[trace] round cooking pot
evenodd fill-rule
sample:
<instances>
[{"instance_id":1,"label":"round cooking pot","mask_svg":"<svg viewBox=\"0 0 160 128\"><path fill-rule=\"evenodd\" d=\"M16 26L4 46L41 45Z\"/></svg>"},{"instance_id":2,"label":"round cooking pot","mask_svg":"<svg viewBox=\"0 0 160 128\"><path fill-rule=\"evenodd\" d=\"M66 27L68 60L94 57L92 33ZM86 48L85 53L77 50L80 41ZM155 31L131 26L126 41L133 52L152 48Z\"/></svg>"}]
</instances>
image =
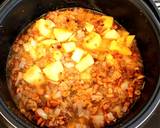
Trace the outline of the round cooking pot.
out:
<instances>
[{"instance_id":1,"label":"round cooking pot","mask_svg":"<svg viewBox=\"0 0 160 128\"><path fill-rule=\"evenodd\" d=\"M10 47L18 34L25 26L43 14L49 11L58 9L62 8L73 7L80 7L92 9L112 16L132 34L135 34L143 61L144 67L145 81L145 85L142 94L140 98L136 103L131 110L125 117L121 119L115 124L109 127L119 128L117 127L129 128L133 128L138 127L145 122L147 118L151 115L157 106L160 100L160 36L160 24L158 21L160 17L152 3L146 0L149 3L147 3L142 0L33 0L6 0L2 5L0 9L0 107L1 115L14 127L22 128L37 127L35 124L27 120L19 111L16 107L12 100L7 87L6 80L6 72L5 70L6 66L6 62ZM147 4L151 4L151 8L149 8ZM150 11L152 7L153 11ZM155 13L152 12L155 11Z\"/></svg>"}]
</instances>

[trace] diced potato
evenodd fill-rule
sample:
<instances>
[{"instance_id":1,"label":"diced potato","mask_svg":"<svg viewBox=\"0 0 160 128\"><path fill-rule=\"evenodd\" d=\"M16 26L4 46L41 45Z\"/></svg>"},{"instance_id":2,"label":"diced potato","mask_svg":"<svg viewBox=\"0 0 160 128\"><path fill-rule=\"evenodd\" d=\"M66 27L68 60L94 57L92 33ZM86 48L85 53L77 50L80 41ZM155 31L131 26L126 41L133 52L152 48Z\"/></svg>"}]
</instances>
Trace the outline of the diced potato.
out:
<instances>
[{"instance_id":1,"label":"diced potato","mask_svg":"<svg viewBox=\"0 0 160 128\"><path fill-rule=\"evenodd\" d=\"M116 50L120 51L121 49L117 42L118 41L112 41L109 48L111 50Z\"/></svg>"},{"instance_id":2,"label":"diced potato","mask_svg":"<svg viewBox=\"0 0 160 128\"><path fill-rule=\"evenodd\" d=\"M61 62L60 61L56 61L56 62L49 64L43 69L43 71L47 78L54 81L58 81L59 79L59 73L62 72L63 72L64 68L63 70L63 66Z\"/></svg>"},{"instance_id":3,"label":"diced potato","mask_svg":"<svg viewBox=\"0 0 160 128\"><path fill-rule=\"evenodd\" d=\"M88 22L85 23L85 27L87 31L88 32L92 32L94 29L94 25Z\"/></svg>"},{"instance_id":4,"label":"diced potato","mask_svg":"<svg viewBox=\"0 0 160 128\"><path fill-rule=\"evenodd\" d=\"M75 34L71 34L73 35L67 40L70 42L77 42L77 37L76 39Z\"/></svg>"},{"instance_id":5,"label":"diced potato","mask_svg":"<svg viewBox=\"0 0 160 128\"><path fill-rule=\"evenodd\" d=\"M121 47L121 50L119 52L124 55L132 55L132 54L131 50L127 47Z\"/></svg>"},{"instance_id":6,"label":"diced potato","mask_svg":"<svg viewBox=\"0 0 160 128\"><path fill-rule=\"evenodd\" d=\"M66 53L67 51L67 53L70 52L71 52L75 50L76 49L76 45L75 42L70 42L66 43L63 43L62 46Z\"/></svg>"},{"instance_id":7,"label":"diced potato","mask_svg":"<svg viewBox=\"0 0 160 128\"><path fill-rule=\"evenodd\" d=\"M35 50L35 49L32 48L32 50L31 48L29 52L31 57L35 60L37 59L37 54Z\"/></svg>"},{"instance_id":8,"label":"diced potato","mask_svg":"<svg viewBox=\"0 0 160 128\"><path fill-rule=\"evenodd\" d=\"M80 74L80 78L83 80L90 80L91 78L90 70L89 69L85 71Z\"/></svg>"},{"instance_id":9,"label":"diced potato","mask_svg":"<svg viewBox=\"0 0 160 128\"><path fill-rule=\"evenodd\" d=\"M117 45L119 44L115 41L112 41L109 49L114 51L115 50L124 55L131 55L132 53L130 49L124 46Z\"/></svg>"},{"instance_id":10,"label":"diced potato","mask_svg":"<svg viewBox=\"0 0 160 128\"><path fill-rule=\"evenodd\" d=\"M30 40L29 38L29 41L23 45L26 52L27 51L28 52L32 49L36 47L37 43L36 41L31 38Z\"/></svg>"},{"instance_id":11,"label":"diced potato","mask_svg":"<svg viewBox=\"0 0 160 128\"><path fill-rule=\"evenodd\" d=\"M28 42L32 47L38 46L37 45L38 43L32 38L30 38Z\"/></svg>"},{"instance_id":12,"label":"diced potato","mask_svg":"<svg viewBox=\"0 0 160 128\"><path fill-rule=\"evenodd\" d=\"M30 40L29 38L29 41L23 45L26 52L28 52L33 59L35 60L37 58L37 54L35 50L37 46L37 42L31 38Z\"/></svg>"},{"instance_id":13,"label":"diced potato","mask_svg":"<svg viewBox=\"0 0 160 128\"><path fill-rule=\"evenodd\" d=\"M92 56L90 54L86 55L76 66L76 69L80 72L82 72L89 68L90 66L94 64L94 60Z\"/></svg>"},{"instance_id":14,"label":"diced potato","mask_svg":"<svg viewBox=\"0 0 160 128\"><path fill-rule=\"evenodd\" d=\"M72 62L67 62L63 64L65 65L64 66L67 68L72 68L76 65Z\"/></svg>"},{"instance_id":15,"label":"diced potato","mask_svg":"<svg viewBox=\"0 0 160 128\"><path fill-rule=\"evenodd\" d=\"M98 49L95 50L100 51L104 52L107 51L111 43L111 40L107 39L105 39L103 38Z\"/></svg>"},{"instance_id":16,"label":"diced potato","mask_svg":"<svg viewBox=\"0 0 160 128\"><path fill-rule=\"evenodd\" d=\"M36 58L34 59L38 59L46 55L46 50L44 46L40 44L36 46L38 47L35 48Z\"/></svg>"},{"instance_id":17,"label":"diced potato","mask_svg":"<svg viewBox=\"0 0 160 128\"><path fill-rule=\"evenodd\" d=\"M30 84L37 85L42 84L44 82L44 78L40 68L37 66L35 65L31 67L23 74L23 79Z\"/></svg>"},{"instance_id":18,"label":"diced potato","mask_svg":"<svg viewBox=\"0 0 160 128\"><path fill-rule=\"evenodd\" d=\"M46 39L46 37L37 35L37 36L34 37L34 39L38 42L42 41L42 40Z\"/></svg>"},{"instance_id":19,"label":"diced potato","mask_svg":"<svg viewBox=\"0 0 160 128\"><path fill-rule=\"evenodd\" d=\"M114 30L106 31L104 33L104 38L109 39L117 39L121 36L119 34L116 30L112 29Z\"/></svg>"},{"instance_id":20,"label":"diced potato","mask_svg":"<svg viewBox=\"0 0 160 128\"><path fill-rule=\"evenodd\" d=\"M114 58L111 54L107 54L106 56L106 60L109 64L114 65L116 62Z\"/></svg>"},{"instance_id":21,"label":"diced potato","mask_svg":"<svg viewBox=\"0 0 160 128\"><path fill-rule=\"evenodd\" d=\"M53 58L57 61L61 59L63 55L62 54L60 51L54 51L53 56Z\"/></svg>"},{"instance_id":22,"label":"diced potato","mask_svg":"<svg viewBox=\"0 0 160 128\"><path fill-rule=\"evenodd\" d=\"M40 43L46 46L49 46L54 44L58 42L57 41L53 39L47 39L40 42Z\"/></svg>"},{"instance_id":23,"label":"diced potato","mask_svg":"<svg viewBox=\"0 0 160 128\"><path fill-rule=\"evenodd\" d=\"M118 30L119 34L123 37L127 37L129 34L130 33L125 30Z\"/></svg>"},{"instance_id":24,"label":"diced potato","mask_svg":"<svg viewBox=\"0 0 160 128\"><path fill-rule=\"evenodd\" d=\"M85 52L83 52L85 51L79 48L76 48L74 52L73 53L72 57L71 57L73 61L77 62L78 63L81 59Z\"/></svg>"},{"instance_id":25,"label":"diced potato","mask_svg":"<svg viewBox=\"0 0 160 128\"><path fill-rule=\"evenodd\" d=\"M135 38L135 35L129 35L126 40L126 43L127 47L131 48L130 47L132 46L134 38Z\"/></svg>"},{"instance_id":26,"label":"diced potato","mask_svg":"<svg viewBox=\"0 0 160 128\"><path fill-rule=\"evenodd\" d=\"M53 81L59 81L59 74L52 74L51 78L50 76L46 76L49 77L47 78Z\"/></svg>"},{"instance_id":27,"label":"diced potato","mask_svg":"<svg viewBox=\"0 0 160 128\"><path fill-rule=\"evenodd\" d=\"M107 28L111 28L113 26L114 18L110 16L105 16L101 17L103 18L104 27Z\"/></svg>"},{"instance_id":28,"label":"diced potato","mask_svg":"<svg viewBox=\"0 0 160 128\"><path fill-rule=\"evenodd\" d=\"M122 44L124 44L125 41L125 37L121 37L117 39L117 43L118 42Z\"/></svg>"},{"instance_id":29,"label":"diced potato","mask_svg":"<svg viewBox=\"0 0 160 128\"><path fill-rule=\"evenodd\" d=\"M30 55L34 60L39 59L41 57L46 55L46 49L40 44L35 45L37 46L33 46L30 44L25 44L25 48L26 50ZM26 49L26 45L28 48ZM28 45L29 46L27 46L27 45Z\"/></svg>"},{"instance_id":30,"label":"diced potato","mask_svg":"<svg viewBox=\"0 0 160 128\"><path fill-rule=\"evenodd\" d=\"M91 50L97 49L99 47L102 40L100 35L98 33L94 32L90 33L84 40L84 47L85 47Z\"/></svg>"},{"instance_id":31,"label":"diced potato","mask_svg":"<svg viewBox=\"0 0 160 128\"><path fill-rule=\"evenodd\" d=\"M55 25L51 20L45 19L41 19L36 22L36 26L38 29L41 35L46 36L46 37L50 36L51 33L53 28L55 27Z\"/></svg>"},{"instance_id":32,"label":"diced potato","mask_svg":"<svg viewBox=\"0 0 160 128\"><path fill-rule=\"evenodd\" d=\"M72 36L72 32L68 31L70 30L59 28L55 28L54 31L55 38L60 42L63 42L67 40Z\"/></svg>"}]
</instances>

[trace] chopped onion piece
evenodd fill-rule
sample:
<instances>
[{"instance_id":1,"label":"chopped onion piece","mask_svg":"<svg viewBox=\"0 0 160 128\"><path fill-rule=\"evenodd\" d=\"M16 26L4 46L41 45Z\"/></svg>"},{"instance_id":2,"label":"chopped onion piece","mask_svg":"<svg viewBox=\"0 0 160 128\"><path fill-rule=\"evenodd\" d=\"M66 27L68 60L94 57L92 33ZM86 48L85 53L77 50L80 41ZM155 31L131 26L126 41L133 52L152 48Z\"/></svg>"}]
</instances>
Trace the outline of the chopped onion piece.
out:
<instances>
[{"instance_id":1,"label":"chopped onion piece","mask_svg":"<svg viewBox=\"0 0 160 128\"><path fill-rule=\"evenodd\" d=\"M92 121L94 125L94 127L98 127L99 128L103 126L104 126L104 116L102 112L101 112L97 115L93 116Z\"/></svg>"},{"instance_id":2,"label":"chopped onion piece","mask_svg":"<svg viewBox=\"0 0 160 128\"><path fill-rule=\"evenodd\" d=\"M113 121L115 118L111 112L110 111L107 115L108 119L111 121Z\"/></svg>"},{"instance_id":3,"label":"chopped onion piece","mask_svg":"<svg viewBox=\"0 0 160 128\"><path fill-rule=\"evenodd\" d=\"M128 81L124 81L121 85L121 89L123 90L127 90L128 88L129 82Z\"/></svg>"},{"instance_id":4,"label":"chopped onion piece","mask_svg":"<svg viewBox=\"0 0 160 128\"><path fill-rule=\"evenodd\" d=\"M59 116L59 115L61 111L61 109L57 108L56 108L54 112L54 113L56 117Z\"/></svg>"},{"instance_id":5,"label":"chopped onion piece","mask_svg":"<svg viewBox=\"0 0 160 128\"><path fill-rule=\"evenodd\" d=\"M47 119L48 117L46 113L45 113L43 109L39 108L38 108L36 112L37 112L38 115L44 119Z\"/></svg>"}]
</instances>

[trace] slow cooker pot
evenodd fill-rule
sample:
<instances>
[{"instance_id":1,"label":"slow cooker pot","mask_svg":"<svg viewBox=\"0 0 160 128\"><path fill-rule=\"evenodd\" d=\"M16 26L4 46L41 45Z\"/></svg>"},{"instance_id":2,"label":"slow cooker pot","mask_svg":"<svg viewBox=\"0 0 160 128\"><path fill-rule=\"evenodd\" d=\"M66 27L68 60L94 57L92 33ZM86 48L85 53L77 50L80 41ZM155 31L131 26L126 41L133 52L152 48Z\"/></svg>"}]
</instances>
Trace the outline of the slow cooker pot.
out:
<instances>
[{"instance_id":1,"label":"slow cooker pot","mask_svg":"<svg viewBox=\"0 0 160 128\"><path fill-rule=\"evenodd\" d=\"M18 110L13 102L8 90L6 80L6 72L5 70L6 66L6 62L10 47L18 34L25 26L43 14L51 10L70 7L82 7L92 9L112 16L121 24L132 34L135 34L143 61L144 66L145 80L145 85L140 99L136 103L128 114L124 118L120 119L117 123L113 125L107 127L119 128L117 127L129 128L133 128L138 127L143 124L155 109L160 101L160 35L160 18L158 12L155 8L150 1L136 0L87 0L30 0L6 0L2 5L0 9L0 111L2 115L8 122L8 123L14 127L23 128L27 128L31 127L36 128L37 126L33 123L27 120ZM152 5L150 9L147 4Z\"/></svg>"}]
</instances>

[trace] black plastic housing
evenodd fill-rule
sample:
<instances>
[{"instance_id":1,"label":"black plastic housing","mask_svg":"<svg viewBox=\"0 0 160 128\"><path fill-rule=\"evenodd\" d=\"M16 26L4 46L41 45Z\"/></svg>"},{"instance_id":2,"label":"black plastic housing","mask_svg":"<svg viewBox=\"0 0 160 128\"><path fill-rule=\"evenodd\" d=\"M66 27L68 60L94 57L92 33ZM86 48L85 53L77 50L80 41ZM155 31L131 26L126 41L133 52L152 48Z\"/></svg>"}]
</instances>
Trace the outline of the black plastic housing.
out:
<instances>
[{"instance_id":1,"label":"black plastic housing","mask_svg":"<svg viewBox=\"0 0 160 128\"><path fill-rule=\"evenodd\" d=\"M134 128L140 126L151 114L155 109L160 101L160 23L157 21L160 19L159 15L153 5L152 10L154 10L155 14L151 10L143 0L33 0L6 0L0 8L0 111L2 114L11 125L20 128L26 128L33 127L37 128L38 127L26 119L18 110L12 100L7 87L6 78L6 63L8 54L11 46L16 37L23 28L31 22L46 12L62 8L73 7L80 7L92 9L114 17L118 22L128 30L131 34L135 34L138 43L138 47L140 51L143 61L144 67L145 79L146 83L140 99L137 102L131 110L126 116L111 127L117 128L121 127L126 128ZM151 2L147 1L151 6Z\"/></svg>"}]
</instances>

